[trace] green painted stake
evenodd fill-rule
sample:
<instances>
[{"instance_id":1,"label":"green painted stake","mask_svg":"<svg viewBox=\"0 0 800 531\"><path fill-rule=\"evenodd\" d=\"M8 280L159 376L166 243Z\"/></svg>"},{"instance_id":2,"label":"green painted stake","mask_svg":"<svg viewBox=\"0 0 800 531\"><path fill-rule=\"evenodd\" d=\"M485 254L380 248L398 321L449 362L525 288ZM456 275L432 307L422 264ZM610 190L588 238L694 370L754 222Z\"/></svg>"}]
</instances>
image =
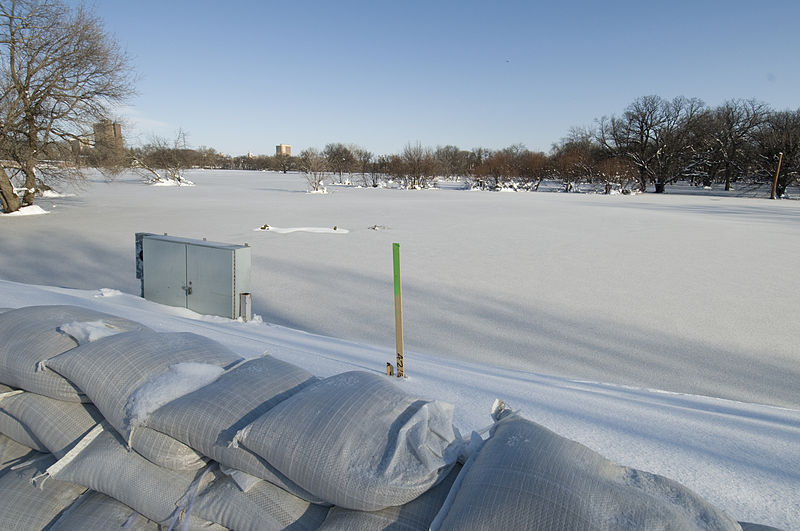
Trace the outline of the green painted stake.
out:
<instances>
[{"instance_id":1,"label":"green painted stake","mask_svg":"<svg viewBox=\"0 0 800 531\"><path fill-rule=\"evenodd\" d=\"M396 375L400 378L404 377L404 369L403 360L404 356L403 337L402 310L401 280L400 271L400 264L399 243L393 243L394 285L395 316L396 334L396 344L397 362Z\"/></svg>"}]
</instances>

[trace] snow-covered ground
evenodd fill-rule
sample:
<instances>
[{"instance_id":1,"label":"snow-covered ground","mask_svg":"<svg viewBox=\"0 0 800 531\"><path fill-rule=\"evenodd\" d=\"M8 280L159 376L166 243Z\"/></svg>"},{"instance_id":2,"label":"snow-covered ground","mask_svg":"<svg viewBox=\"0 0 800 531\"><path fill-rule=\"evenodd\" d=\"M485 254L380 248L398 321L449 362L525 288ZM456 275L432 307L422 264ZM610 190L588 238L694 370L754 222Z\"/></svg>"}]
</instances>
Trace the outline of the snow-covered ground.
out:
<instances>
[{"instance_id":1,"label":"snow-covered ground","mask_svg":"<svg viewBox=\"0 0 800 531\"><path fill-rule=\"evenodd\" d=\"M54 303L83 305L133 319L159 330L185 330L207 335L250 357L265 351L324 376L356 368L381 372L394 355L391 242L401 243L408 379L400 383L412 392L455 403L457 426L464 432L488 425L492 400L503 398L524 415L621 463L662 474L686 484L737 518L791 529L800 527L800 366L797 353L800 222L800 203L708 195L611 195L467 192L453 189L412 191L331 187L326 195L306 194L303 176L244 172L193 172L188 176L198 186L154 188L129 177L110 184L94 179L74 196L39 200L47 215L0 218L0 308ZM264 322L239 323L159 306L134 296L140 288L134 274L134 232L152 232L235 243L248 242L253 249L252 288L255 310Z\"/></svg>"}]
</instances>

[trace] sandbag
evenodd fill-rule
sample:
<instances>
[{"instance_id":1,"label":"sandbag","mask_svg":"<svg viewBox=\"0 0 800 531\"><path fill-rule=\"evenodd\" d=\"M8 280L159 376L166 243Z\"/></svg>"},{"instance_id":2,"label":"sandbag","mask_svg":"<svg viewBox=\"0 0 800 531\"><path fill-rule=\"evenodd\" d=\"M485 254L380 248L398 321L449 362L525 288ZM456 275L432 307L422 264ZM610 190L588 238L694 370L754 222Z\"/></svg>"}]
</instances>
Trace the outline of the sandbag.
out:
<instances>
[{"instance_id":1,"label":"sandbag","mask_svg":"<svg viewBox=\"0 0 800 531\"><path fill-rule=\"evenodd\" d=\"M637 530L641 529L710 530L714 529L739 530L739 524L685 487L664 477L619 465L603 457L585 446L560 436L549 430L516 414L510 414L498 421L491 430L491 436L475 456L468 461L450 496L432 528L445 530L478 529L486 530L509 529L546 530Z\"/></svg>"},{"instance_id":2,"label":"sandbag","mask_svg":"<svg viewBox=\"0 0 800 531\"><path fill-rule=\"evenodd\" d=\"M45 529L49 525L87 489L85 487L68 482L52 480L38 487L32 483L33 478L38 476L56 460L51 456L44 456L26 468L7 472L0 477L0 529L7 531L25 531Z\"/></svg>"},{"instance_id":3,"label":"sandbag","mask_svg":"<svg viewBox=\"0 0 800 531\"><path fill-rule=\"evenodd\" d=\"M87 395L109 423L129 442L132 448L157 464L177 470L201 469L205 461L199 453L172 438L144 427L131 431L126 408L130 397L137 389L166 372L174 365L190 362L225 368L240 362L242 358L217 342L199 335L188 333L158 333L147 331L138 331L119 334L82 345L51 359L46 362L47 369L58 373L67 378Z\"/></svg>"},{"instance_id":4,"label":"sandbag","mask_svg":"<svg viewBox=\"0 0 800 531\"><path fill-rule=\"evenodd\" d=\"M20 438L29 438L34 444L29 446L43 452L53 453L57 459L61 457L81 438L99 422L104 419L98 410L90 404L61 401L29 392L21 392L10 396L0 395L0 433L5 433L19 442L26 444Z\"/></svg>"},{"instance_id":5,"label":"sandbag","mask_svg":"<svg viewBox=\"0 0 800 531\"><path fill-rule=\"evenodd\" d=\"M42 362L77 346L79 341L59 328L69 323L82 322L101 321L114 331L143 330L148 328L136 322L76 306L55 305L53 306L31 306L0 313L0 382L18 388L60 400L79 402L88 400L78 388L58 374L52 372L37 370L37 366Z\"/></svg>"},{"instance_id":6,"label":"sandbag","mask_svg":"<svg viewBox=\"0 0 800 531\"><path fill-rule=\"evenodd\" d=\"M440 510L461 468L457 463L445 479L428 491L405 505L386 508L378 511L358 511L334 507L330 509L323 524L319 527L320 531L370 531L381 529L408 530L427 530Z\"/></svg>"},{"instance_id":7,"label":"sandbag","mask_svg":"<svg viewBox=\"0 0 800 531\"><path fill-rule=\"evenodd\" d=\"M8 437L0 433L0 476L11 470L11 467L15 466L27 461L44 457L45 455L19 443Z\"/></svg>"},{"instance_id":8,"label":"sandbag","mask_svg":"<svg viewBox=\"0 0 800 531\"><path fill-rule=\"evenodd\" d=\"M354 371L321 380L280 403L237 434L235 441L260 456L301 487L331 504L350 509L373 511L407 503L422 494L446 476L458 456L457 439L452 423L453 409L451 405L436 401L424 401L408 395L381 375Z\"/></svg>"},{"instance_id":9,"label":"sandbag","mask_svg":"<svg viewBox=\"0 0 800 531\"><path fill-rule=\"evenodd\" d=\"M137 453L128 450L124 442L114 430L101 423L66 456L47 469L47 474L52 478L82 485L116 499L152 521L168 526L175 516L180 514L178 506L189 489L202 472L194 471L176 471L157 466ZM197 527L202 527L207 522L196 521Z\"/></svg>"},{"instance_id":10,"label":"sandbag","mask_svg":"<svg viewBox=\"0 0 800 531\"><path fill-rule=\"evenodd\" d=\"M237 432L279 403L318 380L310 373L294 365L266 356L248 361L228 371L212 383L166 404L151 414L145 422L144 426L173 437L225 466L240 470L257 477L271 482L306 500L317 502L321 501L294 484L262 459L245 449L229 447L229 443Z\"/></svg>"},{"instance_id":11,"label":"sandbag","mask_svg":"<svg viewBox=\"0 0 800 531\"><path fill-rule=\"evenodd\" d=\"M96 491L87 491L68 508L62 514L49 531L78 531L112 529L117 529L129 531L159 531L159 525L138 514L129 507L114 499Z\"/></svg>"},{"instance_id":12,"label":"sandbag","mask_svg":"<svg viewBox=\"0 0 800 531\"><path fill-rule=\"evenodd\" d=\"M216 522L228 528L240 531L264 531L289 529L294 530L316 530L324 520L329 508L312 504L307 501L293 495L266 481L260 481L245 492L239 489L235 482L223 474L219 474L214 482L196 498L193 504L192 514L206 520Z\"/></svg>"}]
</instances>

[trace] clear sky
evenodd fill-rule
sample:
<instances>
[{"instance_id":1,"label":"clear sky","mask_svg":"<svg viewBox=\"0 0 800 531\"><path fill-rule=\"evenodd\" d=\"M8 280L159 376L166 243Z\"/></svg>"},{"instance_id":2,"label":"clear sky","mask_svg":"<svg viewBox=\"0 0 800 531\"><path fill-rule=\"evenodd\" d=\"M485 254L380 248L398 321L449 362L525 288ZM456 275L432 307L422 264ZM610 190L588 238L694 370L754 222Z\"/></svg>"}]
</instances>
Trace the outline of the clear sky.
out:
<instances>
[{"instance_id":1,"label":"clear sky","mask_svg":"<svg viewBox=\"0 0 800 531\"><path fill-rule=\"evenodd\" d=\"M379 154L400 152L407 143L496 148L521 143L534 150L547 151L573 127L590 126L597 117L621 113L635 98L646 95L698 97L712 106L733 98L755 98L779 110L800 108L800 0L658 1L459 1L350 1L94 0L89 4L130 57L138 76L137 94L121 112L127 126L123 134L131 144L145 142L154 134L170 138L182 127L192 147L208 146L229 154L274 154L275 144L292 144L294 152L335 142L354 143Z\"/></svg>"}]
</instances>

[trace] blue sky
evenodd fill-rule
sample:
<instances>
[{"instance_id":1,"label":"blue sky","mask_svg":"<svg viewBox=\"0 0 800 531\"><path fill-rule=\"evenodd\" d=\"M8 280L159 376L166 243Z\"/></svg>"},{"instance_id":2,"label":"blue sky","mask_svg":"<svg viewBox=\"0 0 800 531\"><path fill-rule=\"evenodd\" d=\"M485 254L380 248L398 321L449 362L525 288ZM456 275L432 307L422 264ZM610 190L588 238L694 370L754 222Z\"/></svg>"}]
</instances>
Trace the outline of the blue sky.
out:
<instances>
[{"instance_id":1,"label":"blue sky","mask_svg":"<svg viewBox=\"0 0 800 531\"><path fill-rule=\"evenodd\" d=\"M407 143L497 148L519 143L545 152L573 127L588 126L604 115L620 114L631 101L642 95L698 97L712 106L732 98L755 98L779 110L800 108L800 1L789 1L547 2L311 1L97 0L90 5L127 52L138 75L137 94L123 111L129 143L145 142L154 134L172 138L179 127L186 131L191 147L208 146L229 154L273 154L276 143L291 143L295 152L333 142L355 143L379 154L400 152Z\"/></svg>"}]
</instances>

